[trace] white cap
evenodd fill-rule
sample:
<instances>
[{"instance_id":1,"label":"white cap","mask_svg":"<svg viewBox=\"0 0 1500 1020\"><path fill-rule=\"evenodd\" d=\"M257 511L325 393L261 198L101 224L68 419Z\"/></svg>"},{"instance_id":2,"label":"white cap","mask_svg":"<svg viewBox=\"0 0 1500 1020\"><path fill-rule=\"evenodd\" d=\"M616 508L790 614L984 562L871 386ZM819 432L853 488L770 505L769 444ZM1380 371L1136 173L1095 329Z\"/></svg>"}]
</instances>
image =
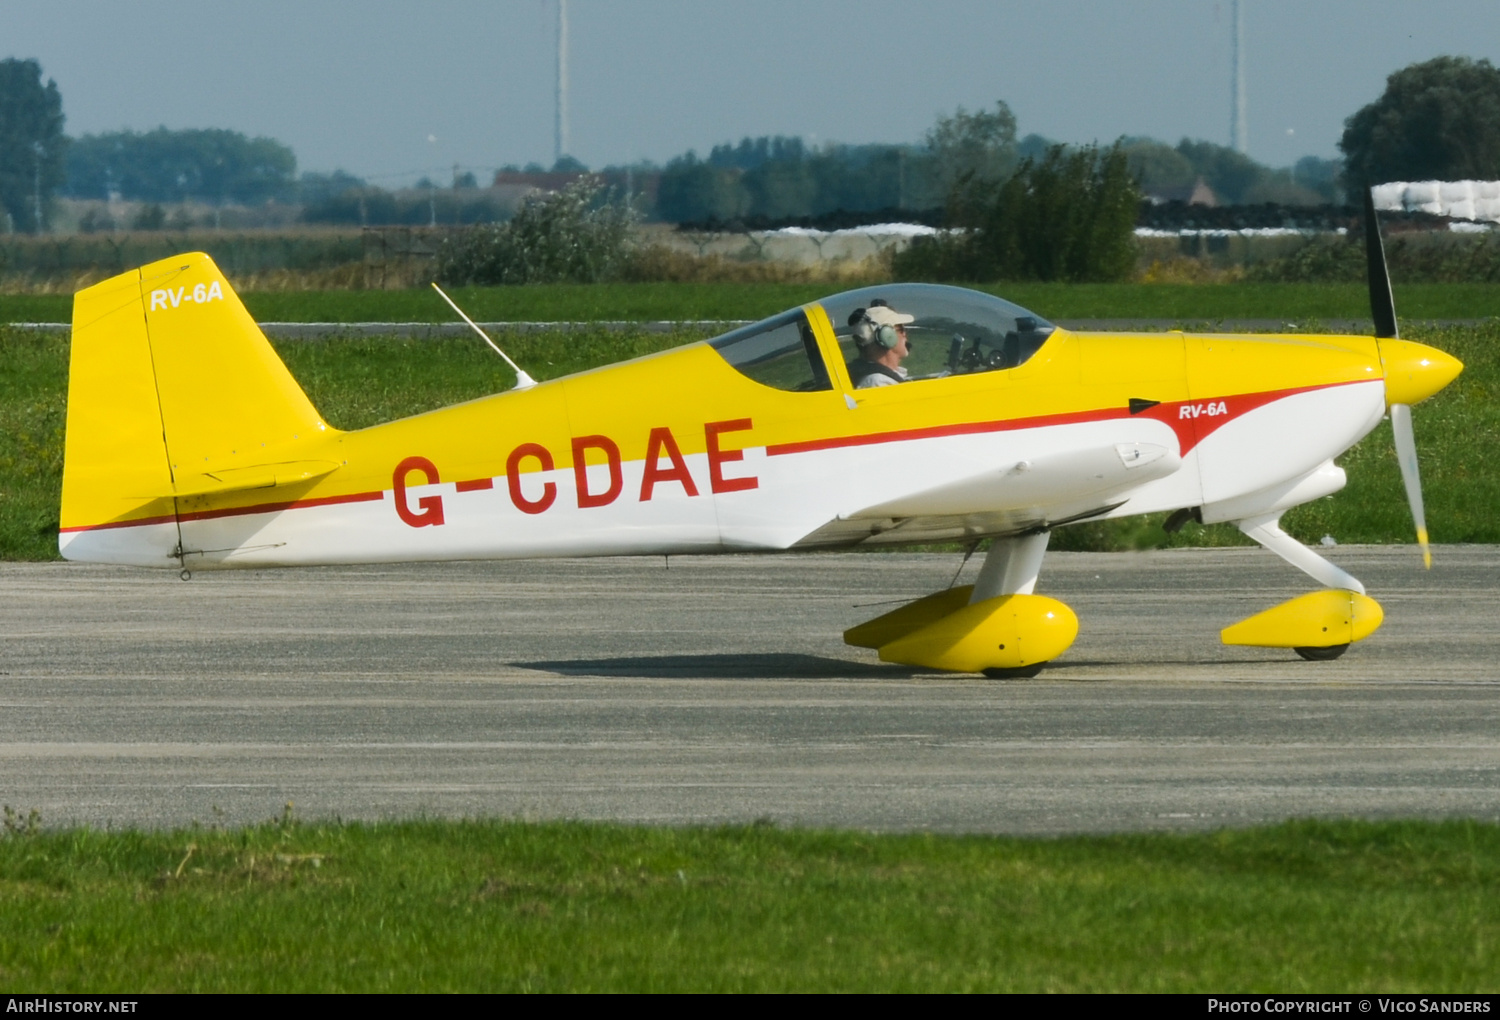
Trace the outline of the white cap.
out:
<instances>
[{"instance_id":1,"label":"white cap","mask_svg":"<svg viewBox=\"0 0 1500 1020\"><path fill-rule=\"evenodd\" d=\"M876 305L866 309L865 314L866 319L877 326L897 326L909 324L915 321L915 316L898 312L888 306Z\"/></svg>"}]
</instances>

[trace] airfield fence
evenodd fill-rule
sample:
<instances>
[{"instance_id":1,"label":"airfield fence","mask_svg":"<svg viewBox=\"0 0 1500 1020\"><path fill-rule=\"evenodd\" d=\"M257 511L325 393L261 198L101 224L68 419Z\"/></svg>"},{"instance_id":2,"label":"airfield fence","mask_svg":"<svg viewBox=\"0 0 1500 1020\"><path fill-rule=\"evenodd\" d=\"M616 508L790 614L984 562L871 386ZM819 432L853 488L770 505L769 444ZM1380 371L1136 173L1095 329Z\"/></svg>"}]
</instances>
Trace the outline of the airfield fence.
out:
<instances>
[{"instance_id":1,"label":"airfield fence","mask_svg":"<svg viewBox=\"0 0 1500 1020\"><path fill-rule=\"evenodd\" d=\"M438 250L445 240L464 229L460 227L419 228L393 226L389 227L365 227L362 232L362 260L365 289L397 289L419 285L433 278L433 268Z\"/></svg>"},{"instance_id":2,"label":"airfield fence","mask_svg":"<svg viewBox=\"0 0 1500 1020\"><path fill-rule=\"evenodd\" d=\"M410 287L429 274L439 244L456 228L369 227L365 228L257 231L156 231L32 236L18 235L0 236L0 281L9 289L48 289L49 285L69 290L184 251L206 251L231 279L270 285L274 290L296 285L293 276L305 277L305 285L381 289ZM285 277L279 287L272 278L278 275Z\"/></svg>"}]
</instances>

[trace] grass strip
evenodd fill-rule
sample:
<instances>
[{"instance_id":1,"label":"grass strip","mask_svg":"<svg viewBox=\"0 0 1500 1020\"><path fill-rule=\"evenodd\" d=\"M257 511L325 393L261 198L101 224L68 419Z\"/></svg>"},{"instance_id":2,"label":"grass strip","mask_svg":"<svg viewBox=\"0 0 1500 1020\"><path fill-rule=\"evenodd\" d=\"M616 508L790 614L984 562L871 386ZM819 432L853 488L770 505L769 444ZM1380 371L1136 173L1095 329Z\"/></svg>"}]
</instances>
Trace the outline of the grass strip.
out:
<instances>
[{"instance_id":1,"label":"grass strip","mask_svg":"<svg viewBox=\"0 0 1500 1020\"><path fill-rule=\"evenodd\" d=\"M1199 834L1151 834L1035 839L788 830L768 826L668 829L601 824L488 821L299 825L288 815L244 830L15 832L0 843L0 971L7 986L35 992L790 991L1493 992L1500 978L1500 826L1470 821L1313 822Z\"/></svg>"},{"instance_id":2,"label":"grass strip","mask_svg":"<svg viewBox=\"0 0 1500 1020\"><path fill-rule=\"evenodd\" d=\"M33 334L0 326L0 560L57 560L57 537L64 444L69 343L65 337Z\"/></svg>"},{"instance_id":3,"label":"grass strip","mask_svg":"<svg viewBox=\"0 0 1500 1020\"><path fill-rule=\"evenodd\" d=\"M1186 322L1209 322L1228 319L1277 319L1300 322L1310 319L1358 319L1369 317L1368 291L1359 284L1255 283L1198 284L1074 284L1022 282L980 285L976 288L1010 299L1049 319L1161 319ZM825 283L622 283L614 284L459 288L452 292L462 307L478 321L676 321L710 319L757 319L845 288ZM447 322L454 317L430 289L282 291L242 294L246 305L258 321L325 322ZM1500 284L1399 284L1395 293L1402 317L1417 320L1500 317ZM0 322L71 321L70 295L0 295Z\"/></svg>"},{"instance_id":4,"label":"grass strip","mask_svg":"<svg viewBox=\"0 0 1500 1020\"><path fill-rule=\"evenodd\" d=\"M1500 443L1500 322L1472 326L1412 328L1407 335L1450 352L1465 362L1466 370L1453 385L1415 410L1415 419L1429 526L1434 542L1500 542L1500 464L1492 454ZM340 429L357 429L501 391L513 384L511 372L478 340L461 337L436 340L372 337L276 342L277 349L327 420ZM55 560L66 404L67 339L0 327L0 560ZM1339 460L1349 473L1348 488L1335 495L1291 510L1283 521L1290 533L1309 543L1331 534L1339 543L1411 542L1413 533L1388 425L1383 424ZM589 329L511 335L505 340L507 351L539 379L553 378L701 339L701 331L660 334ZM1053 549L1097 551L1248 543L1232 525L1188 525L1173 536L1160 529L1165 514L1059 528L1052 539Z\"/></svg>"}]
</instances>

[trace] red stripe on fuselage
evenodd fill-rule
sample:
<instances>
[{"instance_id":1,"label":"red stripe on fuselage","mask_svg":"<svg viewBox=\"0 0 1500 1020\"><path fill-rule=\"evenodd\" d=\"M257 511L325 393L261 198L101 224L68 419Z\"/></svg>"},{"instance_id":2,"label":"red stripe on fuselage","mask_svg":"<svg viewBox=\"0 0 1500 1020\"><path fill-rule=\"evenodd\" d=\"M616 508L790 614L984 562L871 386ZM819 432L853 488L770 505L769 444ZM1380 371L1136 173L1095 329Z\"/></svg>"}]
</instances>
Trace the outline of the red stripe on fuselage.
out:
<instances>
[{"instance_id":1,"label":"red stripe on fuselage","mask_svg":"<svg viewBox=\"0 0 1500 1020\"><path fill-rule=\"evenodd\" d=\"M1345 382L1319 385L1159 404L1142 412L1137 416L1161 421L1171 427L1179 440L1180 454L1184 455L1224 425L1252 411L1286 397L1374 380L1353 380ZM1201 413L1184 418L1183 408L1197 408ZM1207 410L1219 404L1226 408L1225 413L1213 414Z\"/></svg>"},{"instance_id":2,"label":"red stripe on fuselage","mask_svg":"<svg viewBox=\"0 0 1500 1020\"><path fill-rule=\"evenodd\" d=\"M62 527L59 533L69 533L87 531L146 526L175 523L177 519L174 515L168 515L93 525Z\"/></svg>"},{"instance_id":3,"label":"red stripe on fuselage","mask_svg":"<svg viewBox=\"0 0 1500 1020\"><path fill-rule=\"evenodd\" d=\"M94 525L69 527L59 529L64 533L153 525L183 521L208 520L236 516L281 512L285 510L330 505L383 500L385 493L377 491L310 499L260 504L249 506L183 513L176 516L162 516Z\"/></svg>"},{"instance_id":4,"label":"red stripe on fuselage","mask_svg":"<svg viewBox=\"0 0 1500 1020\"><path fill-rule=\"evenodd\" d=\"M261 504L245 507L202 511L179 514L179 519L184 522L202 520L209 520L235 516L280 512L291 509L382 500L385 494L382 490L339 496Z\"/></svg>"},{"instance_id":5,"label":"red stripe on fuselage","mask_svg":"<svg viewBox=\"0 0 1500 1020\"><path fill-rule=\"evenodd\" d=\"M813 440L766 446L767 457L832 449L962 435L977 434L1110 419L1129 415L1116 408L1027 418L982 422L974 422Z\"/></svg>"}]
</instances>

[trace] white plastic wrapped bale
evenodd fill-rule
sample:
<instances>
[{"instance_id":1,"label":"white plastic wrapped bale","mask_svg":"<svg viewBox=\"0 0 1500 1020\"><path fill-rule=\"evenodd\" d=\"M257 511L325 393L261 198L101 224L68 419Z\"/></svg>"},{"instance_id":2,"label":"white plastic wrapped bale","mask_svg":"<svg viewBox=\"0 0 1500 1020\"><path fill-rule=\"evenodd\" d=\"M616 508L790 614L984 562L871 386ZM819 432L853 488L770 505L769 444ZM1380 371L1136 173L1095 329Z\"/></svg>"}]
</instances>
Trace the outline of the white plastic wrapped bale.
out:
<instances>
[{"instance_id":1,"label":"white plastic wrapped bale","mask_svg":"<svg viewBox=\"0 0 1500 1020\"><path fill-rule=\"evenodd\" d=\"M1472 197L1451 202L1444 202L1445 212L1442 214L1450 217L1471 220L1476 219L1476 204Z\"/></svg>"},{"instance_id":2,"label":"white plastic wrapped bale","mask_svg":"<svg viewBox=\"0 0 1500 1020\"><path fill-rule=\"evenodd\" d=\"M1383 211L1416 211L1459 219L1500 222L1500 181L1464 181L1391 182L1374 186L1372 192L1376 209Z\"/></svg>"},{"instance_id":3,"label":"white plastic wrapped bale","mask_svg":"<svg viewBox=\"0 0 1500 1020\"><path fill-rule=\"evenodd\" d=\"M1381 211L1404 211L1404 195L1407 186L1407 182L1393 182L1372 186L1372 196L1375 208Z\"/></svg>"},{"instance_id":4,"label":"white plastic wrapped bale","mask_svg":"<svg viewBox=\"0 0 1500 1020\"><path fill-rule=\"evenodd\" d=\"M1441 182L1429 181L1425 182L1412 182L1407 185L1403 200L1404 208L1408 211L1420 211L1435 215L1442 215L1442 207L1440 188Z\"/></svg>"}]
</instances>

